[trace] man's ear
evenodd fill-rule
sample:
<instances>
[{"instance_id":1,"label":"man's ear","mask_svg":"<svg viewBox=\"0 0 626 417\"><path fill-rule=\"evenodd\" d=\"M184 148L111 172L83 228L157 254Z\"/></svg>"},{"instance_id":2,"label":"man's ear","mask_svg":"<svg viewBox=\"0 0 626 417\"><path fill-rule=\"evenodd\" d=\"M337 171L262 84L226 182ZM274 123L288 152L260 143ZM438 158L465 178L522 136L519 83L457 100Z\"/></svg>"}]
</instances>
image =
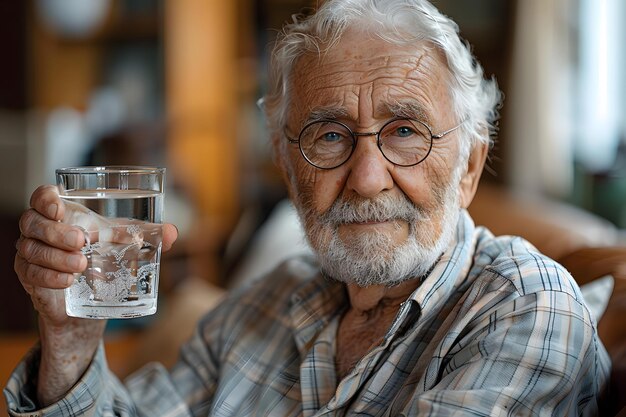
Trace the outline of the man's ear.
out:
<instances>
[{"instance_id":1,"label":"man's ear","mask_svg":"<svg viewBox=\"0 0 626 417\"><path fill-rule=\"evenodd\" d=\"M459 185L459 194L461 206L463 208L468 208L473 199L476 192L483 169L485 164L489 149L489 143L479 143L474 145L468 158L467 169L461 178Z\"/></svg>"}]
</instances>

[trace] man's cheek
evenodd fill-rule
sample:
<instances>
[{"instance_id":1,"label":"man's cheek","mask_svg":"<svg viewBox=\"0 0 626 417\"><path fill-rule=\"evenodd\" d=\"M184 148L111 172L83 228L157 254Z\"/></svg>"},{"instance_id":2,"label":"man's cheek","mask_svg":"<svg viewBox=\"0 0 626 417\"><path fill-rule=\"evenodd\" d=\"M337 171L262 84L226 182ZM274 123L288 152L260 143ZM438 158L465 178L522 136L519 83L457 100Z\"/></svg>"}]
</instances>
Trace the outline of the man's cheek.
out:
<instances>
[{"instance_id":1,"label":"man's cheek","mask_svg":"<svg viewBox=\"0 0 626 417\"><path fill-rule=\"evenodd\" d=\"M298 178L298 173L302 170L298 156L293 149L286 149L282 162L279 167L285 184L287 186L290 197L295 201L302 187L301 182Z\"/></svg>"},{"instance_id":2,"label":"man's cheek","mask_svg":"<svg viewBox=\"0 0 626 417\"><path fill-rule=\"evenodd\" d=\"M295 172L292 177L292 181L294 190L297 194L297 198L305 205L307 209L311 209L318 213L323 213L324 201L331 197L332 190L327 189L324 185L324 180L322 172L309 164L305 160L296 164L295 168Z\"/></svg>"}]
</instances>

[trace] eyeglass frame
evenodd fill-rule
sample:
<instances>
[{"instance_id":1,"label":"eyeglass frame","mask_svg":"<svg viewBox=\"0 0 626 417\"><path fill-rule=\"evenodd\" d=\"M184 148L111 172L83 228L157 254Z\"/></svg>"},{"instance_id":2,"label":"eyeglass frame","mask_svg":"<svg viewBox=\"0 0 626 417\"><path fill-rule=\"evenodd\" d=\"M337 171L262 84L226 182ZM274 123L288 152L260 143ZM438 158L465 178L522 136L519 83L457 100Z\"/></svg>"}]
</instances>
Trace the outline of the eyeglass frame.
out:
<instances>
[{"instance_id":1,"label":"eyeglass frame","mask_svg":"<svg viewBox=\"0 0 626 417\"><path fill-rule=\"evenodd\" d=\"M418 165L426 159L430 154L432 150L434 140L442 138L460 128L467 121L464 120L454 127L437 134L432 134L432 128L426 123L420 120L406 117L396 117L385 122L377 132L355 132L346 124L337 120L331 119L321 119L312 121L306 124L301 130L297 139L291 138L285 131L285 136L290 144L297 144L301 154L308 163L318 169L329 170L337 168L345 164L351 157L356 147L358 137L371 136L376 136L377 146L384 158L395 166L404 167L410 167ZM302 135L307 128L318 123L335 123L340 125L346 129L351 135L352 139L352 148L346 159L338 165L331 167L321 167L313 163L304 152L301 145L301 139ZM382 149L380 134L389 124L402 120L406 120L412 122L417 122L426 128L430 134L430 145L426 154L417 162L410 164L399 164L392 161L385 154Z\"/></svg>"}]
</instances>

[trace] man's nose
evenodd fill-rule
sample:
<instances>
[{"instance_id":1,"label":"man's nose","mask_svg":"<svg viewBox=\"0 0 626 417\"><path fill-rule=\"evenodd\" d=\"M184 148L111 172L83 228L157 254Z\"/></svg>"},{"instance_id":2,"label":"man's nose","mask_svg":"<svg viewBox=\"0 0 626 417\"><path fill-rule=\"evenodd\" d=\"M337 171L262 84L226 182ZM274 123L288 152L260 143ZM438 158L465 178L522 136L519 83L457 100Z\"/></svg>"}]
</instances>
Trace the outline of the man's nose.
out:
<instances>
[{"instance_id":1,"label":"man's nose","mask_svg":"<svg viewBox=\"0 0 626 417\"><path fill-rule=\"evenodd\" d=\"M390 170L394 166L383 155L377 145L376 136L368 135L359 135L357 138L357 143L353 154L347 163L350 170L346 185L351 190L366 198L372 198L377 196L381 192L393 188L393 180Z\"/></svg>"}]
</instances>

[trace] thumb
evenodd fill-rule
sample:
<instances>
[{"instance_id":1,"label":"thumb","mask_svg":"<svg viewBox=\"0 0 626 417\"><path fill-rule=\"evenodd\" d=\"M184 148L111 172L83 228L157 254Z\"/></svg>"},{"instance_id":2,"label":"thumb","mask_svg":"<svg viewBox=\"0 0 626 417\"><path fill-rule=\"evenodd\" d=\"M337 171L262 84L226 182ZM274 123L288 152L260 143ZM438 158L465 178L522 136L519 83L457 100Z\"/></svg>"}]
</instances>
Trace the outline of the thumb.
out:
<instances>
[{"instance_id":1,"label":"thumb","mask_svg":"<svg viewBox=\"0 0 626 417\"><path fill-rule=\"evenodd\" d=\"M174 243L178 237L178 230L174 224L165 223L162 230L163 236L163 241L162 250L167 251L171 249Z\"/></svg>"}]
</instances>

